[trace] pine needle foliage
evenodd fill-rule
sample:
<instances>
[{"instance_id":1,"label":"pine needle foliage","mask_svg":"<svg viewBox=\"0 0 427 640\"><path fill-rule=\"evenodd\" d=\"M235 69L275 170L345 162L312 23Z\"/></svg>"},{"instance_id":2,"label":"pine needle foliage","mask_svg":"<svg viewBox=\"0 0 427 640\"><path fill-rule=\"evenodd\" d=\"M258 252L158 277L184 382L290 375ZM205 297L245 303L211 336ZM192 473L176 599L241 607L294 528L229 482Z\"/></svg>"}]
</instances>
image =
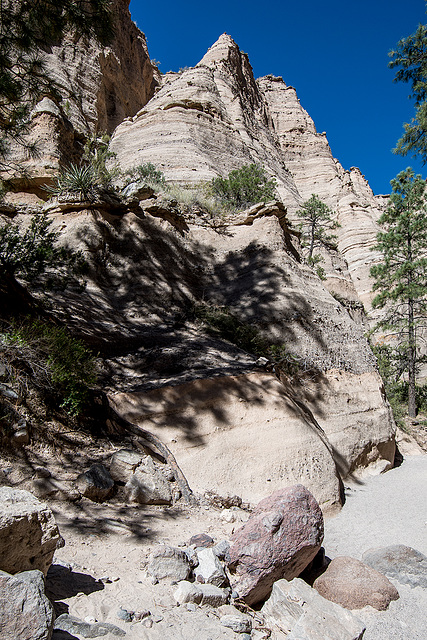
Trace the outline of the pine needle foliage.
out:
<instances>
[{"instance_id":1,"label":"pine needle foliage","mask_svg":"<svg viewBox=\"0 0 427 640\"><path fill-rule=\"evenodd\" d=\"M65 32L71 33L76 39L80 37L95 37L103 44L107 44L113 38L112 5L111 0L20 0L0 0L0 170L3 171L11 168L8 156L11 144L20 144L31 154L36 154L37 148L29 145L26 138L29 128L30 113L36 102L44 96L60 99L58 84L48 75L43 59L43 51L50 45L58 43Z\"/></svg>"},{"instance_id":2,"label":"pine needle foliage","mask_svg":"<svg viewBox=\"0 0 427 640\"><path fill-rule=\"evenodd\" d=\"M389 63L389 67L397 70L394 81L408 83L411 87L411 93L409 97L415 100L415 115L411 122L404 124L404 131L393 152L403 155L409 155L420 156L423 162L427 162L427 31L427 25L420 24L414 33L407 37L401 39L389 54L392 59Z\"/></svg>"},{"instance_id":3,"label":"pine needle foliage","mask_svg":"<svg viewBox=\"0 0 427 640\"><path fill-rule=\"evenodd\" d=\"M371 268L371 276L375 279L373 290L378 292L373 301L373 307L385 309L384 318L376 325L388 331L395 336L400 353L405 355L408 384L408 412L411 417L416 416L416 368L420 358L419 349L420 336L419 329L427 324L427 219L426 184L420 175L415 176L412 169L408 168L391 181L392 189L389 205L378 221L385 229L378 234L375 249L382 254L382 261Z\"/></svg>"}]
</instances>

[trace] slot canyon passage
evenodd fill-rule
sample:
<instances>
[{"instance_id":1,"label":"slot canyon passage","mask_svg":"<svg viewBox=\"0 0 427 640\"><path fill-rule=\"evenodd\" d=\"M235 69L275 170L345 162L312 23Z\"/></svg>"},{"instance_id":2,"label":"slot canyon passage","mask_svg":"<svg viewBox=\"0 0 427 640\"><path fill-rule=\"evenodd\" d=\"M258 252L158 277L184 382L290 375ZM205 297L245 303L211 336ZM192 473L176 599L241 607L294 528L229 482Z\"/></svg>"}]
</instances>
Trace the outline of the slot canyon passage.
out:
<instances>
[{"instance_id":1,"label":"slot canyon passage","mask_svg":"<svg viewBox=\"0 0 427 640\"><path fill-rule=\"evenodd\" d=\"M427 637L427 519L425 493L427 474L427 421L423 413L396 423L371 341L387 342L388 334L378 330L382 309L377 309L371 267L381 261L376 239L389 197L375 195L358 168L344 169L298 99L296 90L278 76L254 77L248 55L224 32L194 67L162 74L149 56L145 36L131 19L128 0L114 0L111 8L115 29L107 44L94 29L80 38L70 29L39 50L45 72L57 85L33 104L24 137L13 138L7 164L0 164L6 191L0 202L0 633L1 640L78 640L95 637L166 640L357 640L421 640ZM308 258L299 211L314 193L330 212L333 235ZM267 196L231 204L215 197L212 185L229 185L244 167L274 182ZM37 143L37 156L28 153L28 141Z\"/></svg>"}]
</instances>

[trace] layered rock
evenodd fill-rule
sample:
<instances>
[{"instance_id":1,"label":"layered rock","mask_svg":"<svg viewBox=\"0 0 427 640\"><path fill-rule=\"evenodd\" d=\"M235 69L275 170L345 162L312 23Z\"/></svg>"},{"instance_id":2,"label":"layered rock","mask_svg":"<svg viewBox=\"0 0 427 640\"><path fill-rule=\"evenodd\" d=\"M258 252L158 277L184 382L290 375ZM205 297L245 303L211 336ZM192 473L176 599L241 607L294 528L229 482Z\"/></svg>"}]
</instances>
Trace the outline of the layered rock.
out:
<instances>
[{"instance_id":1,"label":"layered rock","mask_svg":"<svg viewBox=\"0 0 427 640\"><path fill-rule=\"evenodd\" d=\"M125 118L133 116L153 95L159 80L159 72L150 60L144 35L132 21L129 11L129 0L114 0L113 5L115 36L109 47L102 47L96 40L81 38L77 40L71 35L66 34L60 44L52 46L43 54L47 74L60 87L61 101L56 102L46 97L33 109L30 140L37 143L38 155L36 159L24 161L37 185L37 176L44 179L56 171L59 165L75 161L81 154L85 137L97 132L111 133Z\"/></svg>"}]
</instances>

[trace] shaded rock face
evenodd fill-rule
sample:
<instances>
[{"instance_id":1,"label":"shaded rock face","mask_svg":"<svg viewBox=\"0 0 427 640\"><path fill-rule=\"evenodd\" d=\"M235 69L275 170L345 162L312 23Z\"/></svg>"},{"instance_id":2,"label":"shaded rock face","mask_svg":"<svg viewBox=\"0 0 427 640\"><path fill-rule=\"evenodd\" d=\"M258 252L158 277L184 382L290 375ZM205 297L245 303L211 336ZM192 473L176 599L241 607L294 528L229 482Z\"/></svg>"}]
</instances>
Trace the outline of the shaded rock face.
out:
<instances>
[{"instance_id":1,"label":"shaded rock face","mask_svg":"<svg viewBox=\"0 0 427 640\"><path fill-rule=\"evenodd\" d=\"M332 560L324 573L315 580L313 586L323 597L336 603L348 609L360 609L369 605L378 610L386 610L391 601L399 599L399 593L392 583L382 574L356 559L348 557L337 557Z\"/></svg>"},{"instance_id":2,"label":"shaded rock face","mask_svg":"<svg viewBox=\"0 0 427 640\"><path fill-rule=\"evenodd\" d=\"M42 503L29 492L8 487L0 487L0 570L14 574L21 571L36 569L45 574L51 564L55 550L59 544L63 543L52 512L46 504Z\"/></svg>"},{"instance_id":3,"label":"shaded rock face","mask_svg":"<svg viewBox=\"0 0 427 640\"><path fill-rule=\"evenodd\" d=\"M84 137L97 131L110 133L127 117L132 117L153 95L159 80L159 72L149 59L145 37L131 20L128 0L114 0L113 5L115 33L114 39L108 47L102 47L94 40L80 39L76 41L73 37L66 35L60 44L53 46L44 54L46 72L61 88L62 102L57 104L45 98L33 110L31 140L37 140L39 155L36 161L25 161L26 165L33 175L45 178L56 171L58 164L66 164L77 160L82 151Z\"/></svg>"},{"instance_id":4,"label":"shaded rock face","mask_svg":"<svg viewBox=\"0 0 427 640\"><path fill-rule=\"evenodd\" d=\"M232 537L232 544L227 554L227 564L235 579L234 588L250 606L261 601L269 595L274 582L282 578L289 580L299 575L313 559L319 550L323 540L323 518L321 510L312 495L301 484L277 491L259 503L248 520Z\"/></svg>"}]
</instances>

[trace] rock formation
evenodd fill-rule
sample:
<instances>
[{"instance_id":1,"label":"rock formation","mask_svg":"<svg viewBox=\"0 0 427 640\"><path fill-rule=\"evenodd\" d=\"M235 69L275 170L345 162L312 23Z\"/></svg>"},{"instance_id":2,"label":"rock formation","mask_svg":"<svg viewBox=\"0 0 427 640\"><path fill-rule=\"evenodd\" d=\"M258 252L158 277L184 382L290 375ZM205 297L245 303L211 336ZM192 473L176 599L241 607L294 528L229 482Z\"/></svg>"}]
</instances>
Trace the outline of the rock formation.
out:
<instances>
[{"instance_id":1,"label":"rock formation","mask_svg":"<svg viewBox=\"0 0 427 640\"><path fill-rule=\"evenodd\" d=\"M123 169L151 161L164 172L168 181L195 184L252 162L261 163L276 180L281 203L259 205L225 220L216 220L197 208L185 207L136 184L122 203L54 203L46 208L67 243L85 252L91 268L85 292L55 293L56 315L101 352L107 373L103 381L118 412L165 440L195 489L237 493L252 504L283 485L303 482L326 511L340 506L343 479L363 469L385 471L394 461L394 423L361 320L363 304L370 305L369 261L382 200L375 197L358 170L345 171L333 157L324 134L318 134L312 121L299 103L294 89L270 75L255 82L249 61L229 35L223 34L194 68L162 77L160 90L153 92L158 76L148 57L143 36L130 21L126 0L116 1L118 16L116 41L108 51L79 41L75 46L67 42L47 55L53 71L68 89L79 79L87 88L64 117L63 106L45 100L35 109L35 119L47 117L47 164L52 168L61 159L58 144L64 144L64 154L73 148L73 133L86 134L98 129L114 130L111 147ZM314 191L333 208L340 223L338 249L325 252L326 284L302 261L292 221L299 206ZM285 362L281 367L262 369L253 355L216 333L209 333L192 311L199 304L227 310L282 352ZM28 216L18 211L15 222L25 224ZM67 137L53 122L67 122ZM298 362L298 375L292 375L292 364ZM36 126L34 135L43 138Z\"/></svg>"},{"instance_id":2,"label":"rock formation","mask_svg":"<svg viewBox=\"0 0 427 640\"><path fill-rule=\"evenodd\" d=\"M37 143L38 158L24 161L32 177L32 184L42 184L57 171L58 166L77 161L81 153L85 138L96 132L106 132L110 134L125 118L133 116L153 95L161 75L150 60L144 35L132 21L129 11L129 0L113 0L115 35L110 47L102 47L93 39L80 38L76 41L74 37L66 35L58 45L51 46L43 55L47 72L60 88L61 98L59 102L50 97L43 98L33 109L30 140Z\"/></svg>"}]
</instances>

